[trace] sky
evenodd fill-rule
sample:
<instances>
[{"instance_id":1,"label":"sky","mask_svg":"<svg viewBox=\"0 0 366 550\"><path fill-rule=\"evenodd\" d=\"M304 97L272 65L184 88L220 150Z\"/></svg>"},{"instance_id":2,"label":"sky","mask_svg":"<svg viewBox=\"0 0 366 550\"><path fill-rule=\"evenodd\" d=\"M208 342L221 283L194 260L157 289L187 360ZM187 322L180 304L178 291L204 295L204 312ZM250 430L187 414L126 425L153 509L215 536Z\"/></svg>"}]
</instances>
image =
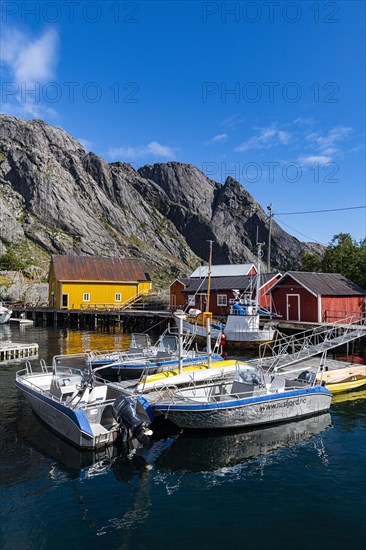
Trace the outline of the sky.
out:
<instances>
[{"instance_id":1,"label":"sky","mask_svg":"<svg viewBox=\"0 0 366 550\"><path fill-rule=\"evenodd\" d=\"M365 3L360 1L235 1L80 1L3 1L0 8L1 112L27 119L37 118L64 129L81 142L87 151L92 151L109 162L124 161L136 167L157 162L179 161L193 164L214 180L224 183L228 175L237 179L265 209L272 203L275 219L284 229L299 239L327 244L340 232L350 233L357 240L366 238L366 209L366 200L365 165ZM322 210L334 210L330 212L301 213Z\"/></svg>"}]
</instances>

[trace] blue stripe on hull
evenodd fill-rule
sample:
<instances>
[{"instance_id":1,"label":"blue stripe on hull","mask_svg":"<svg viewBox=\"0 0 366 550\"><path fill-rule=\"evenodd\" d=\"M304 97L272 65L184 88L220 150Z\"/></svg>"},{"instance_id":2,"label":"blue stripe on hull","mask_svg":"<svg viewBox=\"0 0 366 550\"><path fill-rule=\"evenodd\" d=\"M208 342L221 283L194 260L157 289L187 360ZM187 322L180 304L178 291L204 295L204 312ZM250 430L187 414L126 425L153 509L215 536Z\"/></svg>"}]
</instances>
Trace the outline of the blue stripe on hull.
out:
<instances>
[{"instance_id":1,"label":"blue stripe on hull","mask_svg":"<svg viewBox=\"0 0 366 550\"><path fill-rule=\"evenodd\" d=\"M82 410L78 409L73 410L41 393L34 390L16 380L16 385L18 389L45 403L49 406L57 410L69 418L77 427L80 431L89 436L93 438L94 436L88 420Z\"/></svg>"},{"instance_id":2,"label":"blue stripe on hull","mask_svg":"<svg viewBox=\"0 0 366 550\"><path fill-rule=\"evenodd\" d=\"M285 393L259 396L252 398L237 399L232 401L207 403L201 403L196 405L192 404L176 404L170 403L161 405L157 404L155 406L155 411L175 411L173 410L182 411L186 410L189 411L196 411L235 408L246 405L259 403L269 401L300 397L303 395L316 394L322 394L330 396L332 395L326 388L318 386L320 387L309 388L291 391Z\"/></svg>"}]
</instances>

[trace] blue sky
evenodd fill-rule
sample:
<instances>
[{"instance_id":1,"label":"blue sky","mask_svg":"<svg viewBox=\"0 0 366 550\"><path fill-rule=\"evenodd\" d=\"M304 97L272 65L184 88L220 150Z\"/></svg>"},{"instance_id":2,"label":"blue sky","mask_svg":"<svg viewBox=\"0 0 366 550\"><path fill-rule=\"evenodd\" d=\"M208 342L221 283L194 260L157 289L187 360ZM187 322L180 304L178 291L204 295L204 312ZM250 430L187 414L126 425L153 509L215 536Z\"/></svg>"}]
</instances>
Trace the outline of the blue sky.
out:
<instances>
[{"instance_id":1,"label":"blue sky","mask_svg":"<svg viewBox=\"0 0 366 550\"><path fill-rule=\"evenodd\" d=\"M137 166L173 160L194 164L213 179L222 183L228 175L237 179L265 207L271 203L278 222L288 231L300 239L328 243L336 232L350 232L357 240L366 237L366 210L362 209L313 214L287 215L282 213L342 208L365 205L365 10L363 2L281 2L117 1L29 2L3 1L1 7L1 111L28 119L39 118L63 128L109 162L120 160Z\"/></svg>"}]
</instances>

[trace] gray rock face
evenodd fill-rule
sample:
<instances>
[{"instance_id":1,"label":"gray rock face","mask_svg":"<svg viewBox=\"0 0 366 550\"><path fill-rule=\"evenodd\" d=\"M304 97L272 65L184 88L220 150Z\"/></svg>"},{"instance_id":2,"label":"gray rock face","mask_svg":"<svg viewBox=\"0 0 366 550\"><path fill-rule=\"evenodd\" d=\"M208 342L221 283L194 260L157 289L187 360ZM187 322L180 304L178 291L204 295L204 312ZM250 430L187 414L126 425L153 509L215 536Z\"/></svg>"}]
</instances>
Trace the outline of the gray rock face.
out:
<instances>
[{"instance_id":1,"label":"gray rock face","mask_svg":"<svg viewBox=\"0 0 366 550\"><path fill-rule=\"evenodd\" d=\"M86 152L80 143L61 129L52 127L39 120L27 121L0 114L0 196L1 224L0 245L2 250L12 245L24 247L24 255L32 253L31 263L36 263L37 250L43 253L70 253L100 255L117 255L143 257L152 272L171 277L188 271L198 263L200 258L208 259L208 239L214 240L214 263L254 261L254 246L258 225L260 241L268 242L268 218L262 208L238 182L230 178L222 185L209 179L194 166L176 162L146 166L136 171L129 164L117 162L109 164L94 154ZM285 232L273 222L272 266L280 269L297 268L300 255L308 247Z\"/></svg>"}]
</instances>

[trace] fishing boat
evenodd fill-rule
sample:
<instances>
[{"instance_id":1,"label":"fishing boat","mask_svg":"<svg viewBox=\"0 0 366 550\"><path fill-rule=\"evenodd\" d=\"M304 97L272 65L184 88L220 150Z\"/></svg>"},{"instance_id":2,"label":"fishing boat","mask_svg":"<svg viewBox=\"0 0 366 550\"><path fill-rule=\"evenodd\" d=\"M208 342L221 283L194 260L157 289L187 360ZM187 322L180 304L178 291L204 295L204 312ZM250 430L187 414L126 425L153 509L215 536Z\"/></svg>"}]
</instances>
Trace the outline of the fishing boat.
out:
<instances>
[{"instance_id":1,"label":"fishing boat","mask_svg":"<svg viewBox=\"0 0 366 550\"><path fill-rule=\"evenodd\" d=\"M337 394L343 392L347 392L359 389L366 385L366 365L350 365L339 369L334 369L330 371L323 372L322 375L318 375L318 378L322 377L327 389L333 394Z\"/></svg>"},{"instance_id":2,"label":"fishing boat","mask_svg":"<svg viewBox=\"0 0 366 550\"><path fill-rule=\"evenodd\" d=\"M188 330L195 334L198 338L203 339L206 335L206 323L205 319L209 316L211 324L211 338L216 339L222 332L225 343L228 347L238 347L242 348L251 347L258 347L259 345L272 342L276 333L276 324L272 321L266 322L265 326L261 327L261 316L269 316L272 314L260 307L259 300L259 291L261 278L260 263L260 259L262 255L261 247L261 243L258 244L258 260L255 293L251 287L250 293L255 295L255 299L248 299L246 291L241 295L239 290L233 289L233 298L229 313L224 324L217 321L212 322L212 315L209 311L210 297L210 285L212 253L212 243L211 241L208 274L208 284L206 306L206 312L202 314L201 310L189 309L187 318L184 321L184 330Z\"/></svg>"},{"instance_id":3,"label":"fishing boat","mask_svg":"<svg viewBox=\"0 0 366 550\"><path fill-rule=\"evenodd\" d=\"M291 379L279 374L265 374L263 370L254 365L248 365L244 368L238 367L236 375L232 380L210 381L181 389L177 388L172 389L169 396L158 399L154 405L155 411L171 421L181 428L200 429L220 429L250 427L294 420L326 412L330 406L332 394L321 384L316 381L315 375L311 376L307 373L300 373L297 379Z\"/></svg>"},{"instance_id":4,"label":"fishing boat","mask_svg":"<svg viewBox=\"0 0 366 550\"><path fill-rule=\"evenodd\" d=\"M13 311L5 306L1 303L0 304L0 324L4 324L8 322L9 322L11 316Z\"/></svg>"},{"instance_id":5,"label":"fishing boat","mask_svg":"<svg viewBox=\"0 0 366 550\"><path fill-rule=\"evenodd\" d=\"M144 444L148 439L149 431L146 427L151 423L152 413L150 406L143 397L126 397L118 385L97 379L90 365L90 357L86 353L73 355L54 356L51 368L41 361L41 371L33 372L31 364L27 361L26 368L16 373L16 386L26 397L35 413L55 432L79 448L89 450L111 445L120 438L132 437Z\"/></svg>"},{"instance_id":6,"label":"fishing boat","mask_svg":"<svg viewBox=\"0 0 366 550\"><path fill-rule=\"evenodd\" d=\"M261 273L261 266L260 259L262 256L261 243L258 243L258 258L256 282L255 300L249 300L241 296L238 290L233 289L234 303L231 307L224 329L224 333L228 346L241 347L246 347L257 346L273 341L276 333L276 328L268 322L265 327L260 328L260 314L269 314L261 309L259 302L259 292Z\"/></svg>"}]
</instances>

